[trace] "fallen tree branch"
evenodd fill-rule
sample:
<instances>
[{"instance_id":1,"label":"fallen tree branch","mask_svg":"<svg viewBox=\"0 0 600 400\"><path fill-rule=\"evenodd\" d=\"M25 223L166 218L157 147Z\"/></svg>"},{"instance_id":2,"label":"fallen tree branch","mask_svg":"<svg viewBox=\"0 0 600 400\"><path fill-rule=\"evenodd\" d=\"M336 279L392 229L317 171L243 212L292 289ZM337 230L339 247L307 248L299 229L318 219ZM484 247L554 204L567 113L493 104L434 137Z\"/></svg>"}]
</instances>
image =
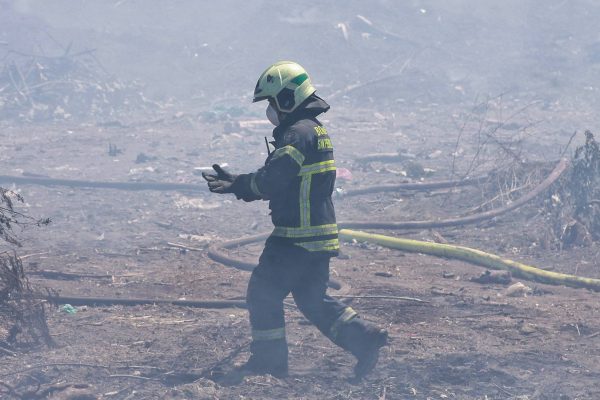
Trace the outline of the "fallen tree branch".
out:
<instances>
[{"instance_id":1,"label":"fallen tree branch","mask_svg":"<svg viewBox=\"0 0 600 400\"><path fill-rule=\"evenodd\" d=\"M552 172L535 188L512 203L507 206L485 212L464 217L441 220L425 221L385 222L357 221L352 221L342 222L338 224L341 228L378 229L426 229L453 226L458 226L470 224L490 219L507 213L520 207L538 196L551 186L562 174L566 170L568 163L566 159L562 159L557 164Z\"/></svg>"}]
</instances>

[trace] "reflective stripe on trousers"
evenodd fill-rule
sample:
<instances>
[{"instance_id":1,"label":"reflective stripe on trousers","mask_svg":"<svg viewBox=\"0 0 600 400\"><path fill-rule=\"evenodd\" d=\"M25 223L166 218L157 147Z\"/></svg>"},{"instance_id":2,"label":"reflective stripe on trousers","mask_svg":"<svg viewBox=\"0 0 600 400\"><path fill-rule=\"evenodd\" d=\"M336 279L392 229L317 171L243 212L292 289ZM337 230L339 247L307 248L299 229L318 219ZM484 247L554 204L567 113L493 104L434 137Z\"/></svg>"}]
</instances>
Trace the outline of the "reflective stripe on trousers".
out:
<instances>
[{"instance_id":1,"label":"reflective stripe on trousers","mask_svg":"<svg viewBox=\"0 0 600 400\"><path fill-rule=\"evenodd\" d=\"M266 330L260 330L252 329L252 339L255 341L261 341L274 340L285 339L286 337L285 327L280 327L282 328L278 328Z\"/></svg>"},{"instance_id":2,"label":"reflective stripe on trousers","mask_svg":"<svg viewBox=\"0 0 600 400\"><path fill-rule=\"evenodd\" d=\"M344 324L350 321L358 315L351 307L347 307L344 311L342 315L335 321L331 327L330 331L330 335L333 340L337 337L340 327Z\"/></svg>"}]
</instances>

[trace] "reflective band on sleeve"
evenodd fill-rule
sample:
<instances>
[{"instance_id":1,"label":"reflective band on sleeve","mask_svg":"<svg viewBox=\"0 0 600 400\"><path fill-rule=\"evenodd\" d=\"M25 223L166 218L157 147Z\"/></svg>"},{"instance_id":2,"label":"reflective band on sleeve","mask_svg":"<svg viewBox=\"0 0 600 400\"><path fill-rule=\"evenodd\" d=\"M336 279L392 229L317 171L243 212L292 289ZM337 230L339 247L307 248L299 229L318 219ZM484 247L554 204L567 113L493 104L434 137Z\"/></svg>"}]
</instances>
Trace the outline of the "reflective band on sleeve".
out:
<instances>
[{"instance_id":1,"label":"reflective band on sleeve","mask_svg":"<svg viewBox=\"0 0 600 400\"><path fill-rule=\"evenodd\" d=\"M308 175L326 172L331 171L335 171L336 169L334 160L329 160L321 162L302 166L298 175Z\"/></svg>"},{"instance_id":2,"label":"reflective band on sleeve","mask_svg":"<svg viewBox=\"0 0 600 400\"><path fill-rule=\"evenodd\" d=\"M264 197L258 188L256 181L256 174L252 174L251 176L250 187L253 193L258 196L260 197Z\"/></svg>"},{"instance_id":3,"label":"reflective band on sleeve","mask_svg":"<svg viewBox=\"0 0 600 400\"><path fill-rule=\"evenodd\" d=\"M334 340L337 336L340 328L343 324L347 323L358 315L351 307L346 307L344 311L340 317L333 323L330 329L330 335Z\"/></svg>"},{"instance_id":4,"label":"reflective band on sleeve","mask_svg":"<svg viewBox=\"0 0 600 400\"><path fill-rule=\"evenodd\" d=\"M300 186L299 206L300 208L300 227L310 227L310 195L312 180L312 175L303 175Z\"/></svg>"},{"instance_id":5,"label":"reflective band on sleeve","mask_svg":"<svg viewBox=\"0 0 600 400\"><path fill-rule=\"evenodd\" d=\"M330 240L316 241L295 243L295 245L302 247L309 251L313 252L320 251L334 251L339 250L340 246L339 245L339 239L332 239Z\"/></svg>"},{"instance_id":6,"label":"reflective band on sleeve","mask_svg":"<svg viewBox=\"0 0 600 400\"><path fill-rule=\"evenodd\" d=\"M302 166L305 158L303 154L298 150L294 147L290 145L285 146L280 148L274 151L273 155L272 160L279 158L285 155L289 155L298 165Z\"/></svg>"},{"instance_id":7,"label":"reflective band on sleeve","mask_svg":"<svg viewBox=\"0 0 600 400\"><path fill-rule=\"evenodd\" d=\"M272 340L285 339L286 336L285 331L285 327L281 327L283 328L279 328L267 330L252 330L252 339L255 341L265 341Z\"/></svg>"},{"instance_id":8,"label":"reflective band on sleeve","mask_svg":"<svg viewBox=\"0 0 600 400\"><path fill-rule=\"evenodd\" d=\"M272 234L274 236L292 238L297 238L318 236L322 236L333 235L338 234L338 229L337 224L329 224L325 225L321 225L308 227L286 227L276 226Z\"/></svg>"}]
</instances>

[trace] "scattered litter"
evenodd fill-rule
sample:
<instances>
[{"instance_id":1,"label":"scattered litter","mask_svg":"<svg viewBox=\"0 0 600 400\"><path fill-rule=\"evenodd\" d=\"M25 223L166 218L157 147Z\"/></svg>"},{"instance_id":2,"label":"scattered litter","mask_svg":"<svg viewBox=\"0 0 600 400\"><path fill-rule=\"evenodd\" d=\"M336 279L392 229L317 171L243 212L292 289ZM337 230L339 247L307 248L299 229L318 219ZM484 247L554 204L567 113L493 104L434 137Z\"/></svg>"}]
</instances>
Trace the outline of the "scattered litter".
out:
<instances>
[{"instance_id":1,"label":"scattered litter","mask_svg":"<svg viewBox=\"0 0 600 400\"><path fill-rule=\"evenodd\" d=\"M405 177L409 176L405 170L398 170L385 167L381 170L384 171L391 173L395 175L399 175Z\"/></svg>"},{"instance_id":2,"label":"scattered litter","mask_svg":"<svg viewBox=\"0 0 600 400\"><path fill-rule=\"evenodd\" d=\"M131 175L136 175L140 174L144 172L156 172L156 169L150 166L146 166L148 167L140 168L134 168L130 169L128 174Z\"/></svg>"},{"instance_id":3,"label":"scattered litter","mask_svg":"<svg viewBox=\"0 0 600 400\"><path fill-rule=\"evenodd\" d=\"M60 171L79 171L79 168L70 166L71 165L66 164L64 165L63 165L51 168L45 168L49 170Z\"/></svg>"},{"instance_id":4,"label":"scattered litter","mask_svg":"<svg viewBox=\"0 0 600 400\"><path fill-rule=\"evenodd\" d=\"M529 287L520 282L518 282L508 287L505 292L505 295L509 297L526 297L528 294L532 292L532 289Z\"/></svg>"},{"instance_id":5,"label":"scattered litter","mask_svg":"<svg viewBox=\"0 0 600 400\"><path fill-rule=\"evenodd\" d=\"M343 197L345 195L346 191L342 188L335 188L334 193L333 191L333 196L336 197Z\"/></svg>"},{"instance_id":6,"label":"scattered litter","mask_svg":"<svg viewBox=\"0 0 600 400\"><path fill-rule=\"evenodd\" d=\"M336 179L345 180L352 180L353 176L350 170L349 170L345 168L337 168L336 171Z\"/></svg>"},{"instance_id":7,"label":"scattered litter","mask_svg":"<svg viewBox=\"0 0 600 400\"><path fill-rule=\"evenodd\" d=\"M349 37L348 28L347 24L343 23L338 23L336 26L336 28L340 29L345 40L348 41Z\"/></svg>"},{"instance_id":8,"label":"scattered litter","mask_svg":"<svg viewBox=\"0 0 600 400\"><path fill-rule=\"evenodd\" d=\"M237 122L240 128L243 129L250 129L271 128L272 126L271 122L266 119L259 119L255 120L242 120Z\"/></svg>"},{"instance_id":9,"label":"scattered litter","mask_svg":"<svg viewBox=\"0 0 600 400\"><path fill-rule=\"evenodd\" d=\"M69 304L64 304L66 305L61 306L59 310L68 314L76 314L78 310L76 308Z\"/></svg>"}]
</instances>

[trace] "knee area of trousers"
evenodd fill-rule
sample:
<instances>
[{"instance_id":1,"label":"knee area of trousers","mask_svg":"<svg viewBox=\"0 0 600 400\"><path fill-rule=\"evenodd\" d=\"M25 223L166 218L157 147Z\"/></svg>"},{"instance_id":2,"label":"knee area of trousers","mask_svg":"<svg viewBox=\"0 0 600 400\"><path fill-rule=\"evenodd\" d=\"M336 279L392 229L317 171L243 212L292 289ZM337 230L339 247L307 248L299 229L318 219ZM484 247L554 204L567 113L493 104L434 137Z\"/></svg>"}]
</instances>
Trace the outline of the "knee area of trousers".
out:
<instances>
[{"instance_id":1,"label":"knee area of trousers","mask_svg":"<svg viewBox=\"0 0 600 400\"><path fill-rule=\"evenodd\" d=\"M269 309L283 307L283 303L279 301L272 296L268 292L260 291L249 291L246 296L246 301L248 309L251 311L254 309Z\"/></svg>"}]
</instances>

